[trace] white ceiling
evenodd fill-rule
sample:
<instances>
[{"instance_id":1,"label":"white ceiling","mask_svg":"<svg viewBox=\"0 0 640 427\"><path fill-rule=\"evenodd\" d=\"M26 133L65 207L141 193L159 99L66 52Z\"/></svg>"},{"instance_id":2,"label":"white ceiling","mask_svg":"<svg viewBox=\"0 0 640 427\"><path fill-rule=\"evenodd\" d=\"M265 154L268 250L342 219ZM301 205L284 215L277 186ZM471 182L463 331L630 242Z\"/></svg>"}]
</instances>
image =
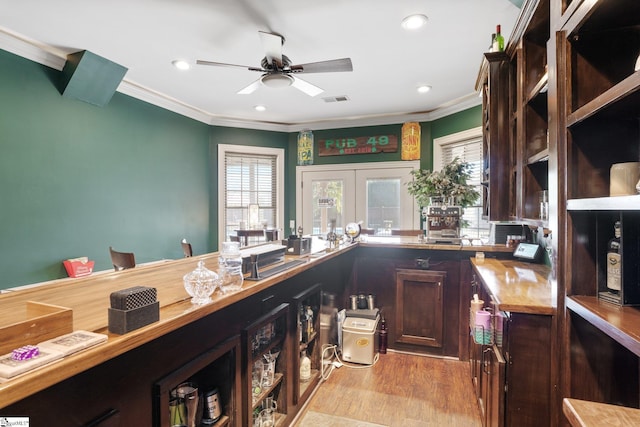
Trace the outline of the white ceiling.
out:
<instances>
[{"instance_id":1,"label":"white ceiling","mask_svg":"<svg viewBox=\"0 0 640 427\"><path fill-rule=\"evenodd\" d=\"M131 0L0 0L0 48L59 69L68 53L85 49L128 68L119 91L208 123L252 128L288 131L403 122L407 118L431 117L437 112L466 108L481 102L473 89L483 54L490 44L490 35L499 23L507 40L520 10L508 0ZM282 51L296 64L351 57L354 72L298 75L325 91L312 98L292 87L277 89L262 87L249 96L235 93L260 77L259 73L242 69L196 65L197 59L258 67L264 55L258 30L279 33L286 38ZM412 32L405 31L399 24L404 17L414 13L426 14L429 20L425 28ZM193 64L189 71L178 71L170 62L182 58ZM348 96L347 102L325 102L324 97ZM417 94L416 87L421 84L433 86L427 94ZM267 106L266 112L256 112L253 107L258 104Z\"/></svg>"}]
</instances>

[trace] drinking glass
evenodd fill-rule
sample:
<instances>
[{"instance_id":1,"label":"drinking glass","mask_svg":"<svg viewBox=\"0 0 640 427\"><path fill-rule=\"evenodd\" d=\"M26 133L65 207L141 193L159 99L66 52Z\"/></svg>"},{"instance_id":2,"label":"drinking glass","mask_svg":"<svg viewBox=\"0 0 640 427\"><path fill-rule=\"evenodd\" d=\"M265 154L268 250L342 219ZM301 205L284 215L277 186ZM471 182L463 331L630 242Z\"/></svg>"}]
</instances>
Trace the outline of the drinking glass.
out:
<instances>
[{"instance_id":1,"label":"drinking glass","mask_svg":"<svg viewBox=\"0 0 640 427\"><path fill-rule=\"evenodd\" d=\"M267 409L260 411L260 419L261 423L260 426L263 427L273 427L275 424L275 413L274 411L266 410Z\"/></svg>"},{"instance_id":2,"label":"drinking glass","mask_svg":"<svg viewBox=\"0 0 640 427\"><path fill-rule=\"evenodd\" d=\"M270 387L273 385L275 372L275 361L269 361L267 362L263 362L263 378L262 385L265 387Z\"/></svg>"}]
</instances>

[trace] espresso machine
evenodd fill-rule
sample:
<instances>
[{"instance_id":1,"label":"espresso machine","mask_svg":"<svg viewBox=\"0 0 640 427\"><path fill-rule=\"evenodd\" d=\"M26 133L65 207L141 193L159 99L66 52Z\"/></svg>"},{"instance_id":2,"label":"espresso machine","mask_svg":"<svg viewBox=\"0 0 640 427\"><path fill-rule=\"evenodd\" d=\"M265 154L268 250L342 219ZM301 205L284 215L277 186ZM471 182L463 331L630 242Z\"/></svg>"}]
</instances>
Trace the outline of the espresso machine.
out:
<instances>
[{"instance_id":1,"label":"espresso machine","mask_svg":"<svg viewBox=\"0 0 640 427\"><path fill-rule=\"evenodd\" d=\"M431 205L424 208L423 212L426 224L425 228L426 232L426 243L461 244L460 229L460 225L462 212L462 208L458 206Z\"/></svg>"}]
</instances>

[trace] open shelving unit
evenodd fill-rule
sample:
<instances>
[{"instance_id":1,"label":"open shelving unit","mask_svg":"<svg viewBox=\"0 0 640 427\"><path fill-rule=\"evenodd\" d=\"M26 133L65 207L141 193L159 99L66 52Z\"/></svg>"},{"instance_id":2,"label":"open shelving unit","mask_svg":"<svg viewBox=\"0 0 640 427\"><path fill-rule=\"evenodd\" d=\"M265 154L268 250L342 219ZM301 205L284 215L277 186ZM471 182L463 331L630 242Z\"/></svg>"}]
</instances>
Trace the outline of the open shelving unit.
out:
<instances>
[{"instance_id":1,"label":"open shelving unit","mask_svg":"<svg viewBox=\"0 0 640 427\"><path fill-rule=\"evenodd\" d=\"M566 184L566 211L561 214L566 232L563 249L566 259L563 276L566 312L563 342L566 366L562 389L566 397L639 408L640 404L640 269L637 260L640 255L640 195L609 197L610 169L616 163L640 161L640 72L633 69L640 53L640 2L633 0L585 1L561 1L557 43L559 95L558 142L559 157L566 159L559 169L567 172L559 179ZM616 220L622 223L621 247L623 288L620 292L620 304L608 302L598 296L606 290L606 260L607 242L613 235L613 225Z\"/></svg>"}]
</instances>

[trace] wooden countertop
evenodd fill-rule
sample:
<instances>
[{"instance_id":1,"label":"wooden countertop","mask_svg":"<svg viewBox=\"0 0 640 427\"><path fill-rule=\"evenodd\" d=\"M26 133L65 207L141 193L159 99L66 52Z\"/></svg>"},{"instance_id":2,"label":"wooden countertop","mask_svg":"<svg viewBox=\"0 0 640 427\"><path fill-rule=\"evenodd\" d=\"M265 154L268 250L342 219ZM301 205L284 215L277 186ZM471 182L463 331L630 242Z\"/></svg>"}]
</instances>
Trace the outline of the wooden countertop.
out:
<instances>
[{"instance_id":1,"label":"wooden countertop","mask_svg":"<svg viewBox=\"0 0 640 427\"><path fill-rule=\"evenodd\" d=\"M207 269L218 271L218 252L150 265L144 265L128 270L101 273L82 278L56 280L41 286L0 294L0 306L6 320L6 313L16 313L16 321L27 320L19 318L27 302L32 301L65 307L73 309L73 330L87 330L108 335L107 342L80 352L0 383L0 408L4 407L100 364L222 309L321 263L353 249L357 245L348 245L334 251L311 256L287 256L295 259L304 258L309 262L259 281L245 281L240 291L225 295L217 291L212 296L212 302L201 306L192 305L183 285L183 276L196 268L198 260L203 260ZM160 317L159 321L123 335L108 333L108 309L110 302L110 294L115 291L141 285L155 287L160 305Z\"/></svg>"},{"instance_id":2,"label":"wooden countertop","mask_svg":"<svg viewBox=\"0 0 640 427\"><path fill-rule=\"evenodd\" d=\"M640 426L640 409L631 408L608 404L587 401L569 398L563 399L563 411L567 419L573 427L578 427L623 426Z\"/></svg>"},{"instance_id":3,"label":"wooden countertop","mask_svg":"<svg viewBox=\"0 0 640 427\"><path fill-rule=\"evenodd\" d=\"M555 313L556 300L555 296L556 292L549 278L550 269L547 265L529 263L512 260L502 260L487 258L481 261L471 258L473 268L493 298L499 310L511 312L551 315Z\"/></svg>"}]
</instances>

